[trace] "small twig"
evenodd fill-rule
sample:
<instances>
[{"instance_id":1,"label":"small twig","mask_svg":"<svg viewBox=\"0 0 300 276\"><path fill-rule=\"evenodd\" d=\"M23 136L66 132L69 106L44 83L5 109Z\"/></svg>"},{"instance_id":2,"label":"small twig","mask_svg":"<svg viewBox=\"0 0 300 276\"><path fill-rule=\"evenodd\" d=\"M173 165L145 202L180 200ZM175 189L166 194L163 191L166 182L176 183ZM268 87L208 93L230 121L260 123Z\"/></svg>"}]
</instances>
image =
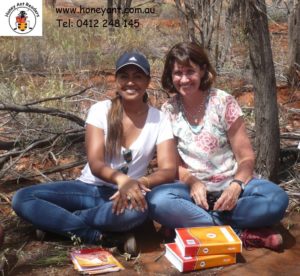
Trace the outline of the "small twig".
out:
<instances>
[{"instance_id":1,"label":"small twig","mask_svg":"<svg viewBox=\"0 0 300 276\"><path fill-rule=\"evenodd\" d=\"M36 141L31 144L26 148L22 150L17 150L5 153L1 155L0 154L0 158L7 157L12 157L17 156L17 155L26 153L26 152L39 146L44 146L49 144L59 136L57 134L55 137L45 138L46 139Z\"/></svg>"},{"instance_id":2,"label":"small twig","mask_svg":"<svg viewBox=\"0 0 300 276\"><path fill-rule=\"evenodd\" d=\"M154 262L156 262L162 257L165 255L165 250L159 254L154 260Z\"/></svg>"},{"instance_id":3,"label":"small twig","mask_svg":"<svg viewBox=\"0 0 300 276\"><path fill-rule=\"evenodd\" d=\"M26 245L28 242L29 241L25 241L22 245L16 252L17 261L14 265L9 271L9 273L10 275L12 271L17 267L19 259L19 255L20 253Z\"/></svg>"},{"instance_id":4,"label":"small twig","mask_svg":"<svg viewBox=\"0 0 300 276\"><path fill-rule=\"evenodd\" d=\"M300 138L300 133L292 132L288 132L290 133L281 133L280 138L283 139L299 140Z\"/></svg>"},{"instance_id":5,"label":"small twig","mask_svg":"<svg viewBox=\"0 0 300 276\"><path fill-rule=\"evenodd\" d=\"M10 179L5 180L5 182L13 182L18 181L21 179L28 179L36 177L41 175L41 173L45 175L59 172L76 167L83 165L87 162L86 158L84 158L84 159L80 161L76 161L71 163L66 164L52 167L48 169L41 171L37 174L38 173L30 173L22 175L16 178Z\"/></svg>"},{"instance_id":6,"label":"small twig","mask_svg":"<svg viewBox=\"0 0 300 276\"><path fill-rule=\"evenodd\" d=\"M48 98L42 99L32 102L31 102L24 104L24 106L28 106L38 104L44 102L56 100L65 99L77 96L84 93L85 92L93 87L94 86L90 86L80 91L73 94L67 95L59 96Z\"/></svg>"},{"instance_id":7,"label":"small twig","mask_svg":"<svg viewBox=\"0 0 300 276\"><path fill-rule=\"evenodd\" d=\"M67 131L64 133L57 133L53 136L40 140L33 141L33 143L31 144L25 149L20 150L14 149L11 151L4 153L0 155L0 158L9 157L14 157L24 152L25 151L31 150L35 148L39 148L43 147L47 145L53 145L57 139L63 135L67 135L64 137L67 139L74 140L79 139L79 142L82 138L83 140L85 130L83 129L79 129L81 130L71 131ZM1 142L0 145L1 147Z\"/></svg>"},{"instance_id":8,"label":"small twig","mask_svg":"<svg viewBox=\"0 0 300 276\"><path fill-rule=\"evenodd\" d=\"M37 107L32 107L24 105L11 104L1 103L0 106L0 110L15 112L20 113L18 112L31 113L40 113L58 117L64 118L76 123L81 126L83 127L85 123L85 121L79 117L69 112L60 110L55 108Z\"/></svg>"},{"instance_id":9,"label":"small twig","mask_svg":"<svg viewBox=\"0 0 300 276\"><path fill-rule=\"evenodd\" d=\"M288 195L295 196L300 196L300 193L296 193L287 191Z\"/></svg>"},{"instance_id":10,"label":"small twig","mask_svg":"<svg viewBox=\"0 0 300 276\"><path fill-rule=\"evenodd\" d=\"M11 200L5 195L6 194L0 193L0 197L9 204L11 204Z\"/></svg>"},{"instance_id":11,"label":"small twig","mask_svg":"<svg viewBox=\"0 0 300 276\"><path fill-rule=\"evenodd\" d=\"M34 168L35 171L44 178L47 180L45 181L52 182L54 181L48 177L37 168Z\"/></svg>"}]
</instances>

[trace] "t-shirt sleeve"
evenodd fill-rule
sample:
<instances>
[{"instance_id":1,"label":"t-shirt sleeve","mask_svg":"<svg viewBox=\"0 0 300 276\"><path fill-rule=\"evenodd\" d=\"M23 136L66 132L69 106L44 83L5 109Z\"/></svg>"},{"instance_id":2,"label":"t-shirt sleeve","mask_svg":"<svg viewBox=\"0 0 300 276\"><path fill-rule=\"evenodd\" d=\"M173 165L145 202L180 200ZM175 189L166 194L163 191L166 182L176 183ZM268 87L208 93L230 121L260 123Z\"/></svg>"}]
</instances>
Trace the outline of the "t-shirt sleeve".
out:
<instances>
[{"instance_id":1,"label":"t-shirt sleeve","mask_svg":"<svg viewBox=\"0 0 300 276\"><path fill-rule=\"evenodd\" d=\"M225 104L224 109L225 110L224 117L224 122L226 131L228 131L232 125L239 117L243 116L243 113L238 103L235 98L231 95L228 95L225 100Z\"/></svg>"},{"instance_id":2,"label":"t-shirt sleeve","mask_svg":"<svg viewBox=\"0 0 300 276\"><path fill-rule=\"evenodd\" d=\"M93 105L92 105L88 113L86 121L86 124L89 124L94 126L98 128L104 129L106 124L108 108L106 102L99 102Z\"/></svg>"},{"instance_id":3,"label":"t-shirt sleeve","mask_svg":"<svg viewBox=\"0 0 300 276\"><path fill-rule=\"evenodd\" d=\"M159 144L167 140L172 139L173 139L173 135L171 123L167 115L162 113L161 114L161 122L159 128L158 136L156 144L158 145Z\"/></svg>"}]
</instances>

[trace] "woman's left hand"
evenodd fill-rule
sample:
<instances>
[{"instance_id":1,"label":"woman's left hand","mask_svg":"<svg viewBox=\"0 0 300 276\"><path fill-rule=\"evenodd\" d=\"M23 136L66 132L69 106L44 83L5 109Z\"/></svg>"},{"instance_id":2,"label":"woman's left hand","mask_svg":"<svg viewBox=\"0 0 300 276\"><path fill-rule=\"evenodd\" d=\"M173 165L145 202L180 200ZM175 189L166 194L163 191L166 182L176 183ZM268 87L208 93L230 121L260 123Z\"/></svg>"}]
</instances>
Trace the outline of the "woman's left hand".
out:
<instances>
[{"instance_id":1,"label":"woman's left hand","mask_svg":"<svg viewBox=\"0 0 300 276\"><path fill-rule=\"evenodd\" d=\"M145 198L139 186L139 182L138 181L127 176L121 179L118 184L118 191L114 195L110 197L110 200L113 200L113 205L112 212L118 214L116 215L123 213L125 210L125 208L132 208L138 211L140 211L144 212L147 208L147 203Z\"/></svg>"},{"instance_id":2,"label":"woman's left hand","mask_svg":"<svg viewBox=\"0 0 300 276\"><path fill-rule=\"evenodd\" d=\"M120 193L121 192L117 191L110 197L110 200L113 200L112 212L118 215L124 213L124 212L126 208L130 208L132 207L130 203L129 205L127 198L121 197Z\"/></svg>"},{"instance_id":3,"label":"woman's left hand","mask_svg":"<svg viewBox=\"0 0 300 276\"><path fill-rule=\"evenodd\" d=\"M223 192L219 199L216 202L214 206L214 211L230 211L234 209L236 205L241 192L241 189L239 185L229 185Z\"/></svg>"}]
</instances>

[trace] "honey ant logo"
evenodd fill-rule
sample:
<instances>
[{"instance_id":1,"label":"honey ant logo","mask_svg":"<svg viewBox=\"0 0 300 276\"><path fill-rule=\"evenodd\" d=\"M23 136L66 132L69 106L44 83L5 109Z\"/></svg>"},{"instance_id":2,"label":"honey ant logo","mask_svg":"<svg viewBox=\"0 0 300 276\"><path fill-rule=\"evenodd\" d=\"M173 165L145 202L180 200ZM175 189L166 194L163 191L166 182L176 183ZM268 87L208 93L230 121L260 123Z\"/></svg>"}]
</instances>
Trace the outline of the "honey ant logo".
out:
<instances>
[{"instance_id":1,"label":"honey ant logo","mask_svg":"<svg viewBox=\"0 0 300 276\"><path fill-rule=\"evenodd\" d=\"M11 13L9 17L9 22L11 29L15 32L19 34L26 34L32 31L34 28L36 24L36 16L34 11L28 7L24 6L20 6L11 12Z\"/></svg>"}]
</instances>

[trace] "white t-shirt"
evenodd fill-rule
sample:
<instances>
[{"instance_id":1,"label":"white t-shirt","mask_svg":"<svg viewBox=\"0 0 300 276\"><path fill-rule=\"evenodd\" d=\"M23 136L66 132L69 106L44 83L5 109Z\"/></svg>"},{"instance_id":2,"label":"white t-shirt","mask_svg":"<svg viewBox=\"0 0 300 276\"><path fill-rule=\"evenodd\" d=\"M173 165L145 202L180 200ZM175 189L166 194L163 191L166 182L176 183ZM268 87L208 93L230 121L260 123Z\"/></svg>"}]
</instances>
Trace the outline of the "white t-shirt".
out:
<instances>
[{"instance_id":1,"label":"white t-shirt","mask_svg":"<svg viewBox=\"0 0 300 276\"><path fill-rule=\"evenodd\" d=\"M134 179L138 179L146 174L147 168L154 155L157 145L166 140L173 139L172 129L171 124L167 116L157 109L149 106L149 108L145 124L140 134L135 141L131 144L129 148L132 152L132 160L128 165L129 169L127 175ZM105 142L107 137L107 118L108 112L111 106L111 100L106 100L94 104L90 109L86 121L86 123L104 130ZM86 164L81 175L78 179L86 183L97 185L104 185L116 188L118 187L111 183L106 182L92 174L89 164ZM112 169L119 169L126 163L121 153L119 158L115 158L111 160L106 160L106 162ZM121 150L124 150L123 146Z\"/></svg>"}]
</instances>

